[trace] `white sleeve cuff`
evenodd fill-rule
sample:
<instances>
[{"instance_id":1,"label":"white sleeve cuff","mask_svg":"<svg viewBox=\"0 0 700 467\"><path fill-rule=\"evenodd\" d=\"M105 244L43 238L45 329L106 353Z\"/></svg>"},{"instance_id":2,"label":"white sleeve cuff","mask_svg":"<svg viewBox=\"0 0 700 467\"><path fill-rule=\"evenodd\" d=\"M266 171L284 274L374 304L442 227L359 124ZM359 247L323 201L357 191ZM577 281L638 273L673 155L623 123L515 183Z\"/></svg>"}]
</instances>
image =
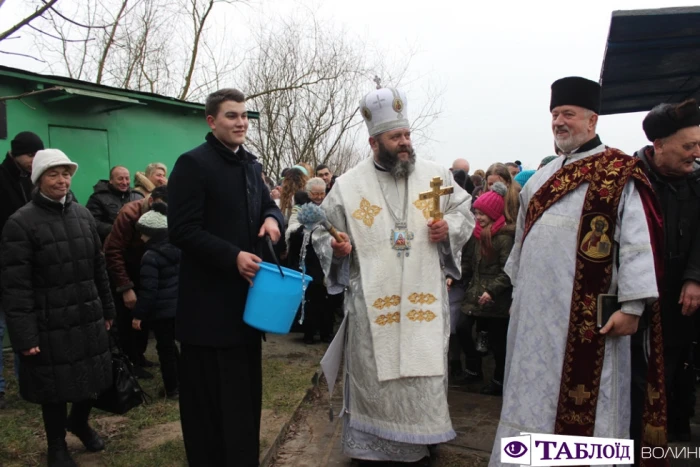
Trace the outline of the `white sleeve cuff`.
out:
<instances>
[{"instance_id":1,"label":"white sleeve cuff","mask_svg":"<svg viewBox=\"0 0 700 467\"><path fill-rule=\"evenodd\" d=\"M638 316L642 316L645 306L645 300L635 300L631 301L627 301L622 303L621 307L621 311L624 313Z\"/></svg>"}]
</instances>

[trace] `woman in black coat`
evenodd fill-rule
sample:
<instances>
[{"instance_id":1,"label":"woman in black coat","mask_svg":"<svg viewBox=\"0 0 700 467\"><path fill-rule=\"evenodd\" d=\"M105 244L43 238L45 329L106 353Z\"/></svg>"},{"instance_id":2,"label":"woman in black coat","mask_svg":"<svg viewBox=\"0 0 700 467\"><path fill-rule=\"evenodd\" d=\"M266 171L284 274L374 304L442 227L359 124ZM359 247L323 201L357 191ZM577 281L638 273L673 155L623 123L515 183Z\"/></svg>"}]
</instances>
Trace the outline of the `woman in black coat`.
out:
<instances>
[{"instance_id":1,"label":"woman in black coat","mask_svg":"<svg viewBox=\"0 0 700 467\"><path fill-rule=\"evenodd\" d=\"M303 340L305 344L314 344L315 333L319 331L321 342L331 343L334 323L334 314L324 281L324 273L319 259L310 240L306 246L305 263L305 273L314 279L307 286L305 294L305 318L303 324L304 335ZM288 267L301 271L300 260L304 234L304 227L298 223L297 214L300 207L309 202L319 205L323 202L326 194L326 185L321 178L317 177L308 180L304 191L295 194L295 207L291 216L288 228L288 243L289 260Z\"/></svg>"},{"instance_id":2,"label":"woman in black coat","mask_svg":"<svg viewBox=\"0 0 700 467\"><path fill-rule=\"evenodd\" d=\"M111 357L107 333L115 313L99 237L93 217L86 208L77 204L69 190L77 166L60 150L48 149L37 152L33 162L32 181L36 187L32 201L11 216L3 229L0 262L2 266L2 293L8 328L14 350L21 355L19 382L21 395L26 401L41 404L48 445L48 462L50 466L74 466L65 442L65 428L78 436L89 451L100 451L105 444L87 422L93 400L112 384ZM66 413L68 402L73 402L69 418Z\"/></svg>"}]
</instances>

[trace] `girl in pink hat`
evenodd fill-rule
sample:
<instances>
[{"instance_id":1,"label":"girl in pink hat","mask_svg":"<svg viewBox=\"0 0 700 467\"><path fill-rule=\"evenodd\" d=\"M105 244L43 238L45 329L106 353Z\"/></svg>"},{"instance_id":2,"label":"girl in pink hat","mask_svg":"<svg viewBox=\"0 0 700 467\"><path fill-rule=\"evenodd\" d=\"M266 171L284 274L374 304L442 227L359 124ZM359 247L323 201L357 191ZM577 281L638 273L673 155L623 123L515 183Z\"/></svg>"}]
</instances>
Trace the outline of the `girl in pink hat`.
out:
<instances>
[{"instance_id":1,"label":"girl in pink hat","mask_svg":"<svg viewBox=\"0 0 700 467\"><path fill-rule=\"evenodd\" d=\"M514 226L507 223L504 214L507 187L499 182L493 185L489 191L480 196L474 204L474 208L477 222L473 236L464 247L462 259L462 272L465 277L471 277L461 307L462 313L457 325L457 332L460 343L467 357L466 366L466 375L461 382L468 383L482 381L481 355L477 351L472 338L472 328L474 324L488 335L487 348L493 352L496 363L494 374L489 384L482 388L481 394L502 395L506 350L506 344L512 289L510 279L503 270L514 243Z\"/></svg>"}]
</instances>

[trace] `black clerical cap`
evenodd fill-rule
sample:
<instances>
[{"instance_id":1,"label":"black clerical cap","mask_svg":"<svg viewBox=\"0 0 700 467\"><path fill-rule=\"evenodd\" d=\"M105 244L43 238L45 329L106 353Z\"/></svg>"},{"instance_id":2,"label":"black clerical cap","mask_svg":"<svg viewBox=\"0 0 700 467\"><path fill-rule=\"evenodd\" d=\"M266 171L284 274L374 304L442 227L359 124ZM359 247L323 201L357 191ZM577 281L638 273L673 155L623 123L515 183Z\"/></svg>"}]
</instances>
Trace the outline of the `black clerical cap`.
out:
<instances>
[{"instance_id":1,"label":"black clerical cap","mask_svg":"<svg viewBox=\"0 0 700 467\"><path fill-rule=\"evenodd\" d=\"M696 99L690 99L678 104L662 104L658 105L652 109L643 121L643 129L649 141L667 137L686 127L691 127L700 125L700 111Z\"/></svg>"},{"instance_id":2,"label":"black clerical cap","mask_svg":"<svg viewBox=\"0 0 700 467\"><path fill-rule=\"evenodd\" d=\"M600 111L601 89L600 85L596 82L580 77L568 77L557 80L551 85L551 92L550 111L556 107L564 105L572 105L582 107L590 110L598 114Z\"/></svg>"}]
</instances>

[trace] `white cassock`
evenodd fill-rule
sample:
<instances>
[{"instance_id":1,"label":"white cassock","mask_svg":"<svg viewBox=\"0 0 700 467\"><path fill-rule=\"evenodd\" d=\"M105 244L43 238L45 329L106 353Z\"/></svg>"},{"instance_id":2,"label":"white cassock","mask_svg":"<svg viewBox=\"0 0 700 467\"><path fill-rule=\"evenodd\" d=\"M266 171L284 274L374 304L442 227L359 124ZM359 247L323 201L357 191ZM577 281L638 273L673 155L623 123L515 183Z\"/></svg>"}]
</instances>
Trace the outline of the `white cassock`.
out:
<instances>
[{"instance_id":1,"label":"white cassock","mask_svg":"<svg viewBox=\"0 0 700 467\"><path fill-rule=\"evenodd\" d=\"M353 245L353 253L343 260L333 259L329 235L322 229L315 229L313 236L314 247L326 273L326 284L331 294L347 286L345 319L322 364L331 387L344 350L344 408L343 451L350 457L367 460L417 461L428 454L427 445L441 443L454 438L447 402L447 351L450 328L449 303L444 276L460 277L461 249L473 231L474 219L470 211L471 196L455 185L448 169L419 158L407 182L377 168L371 157L339 178L322 205L330 222L340 231L348 233ZM454 193L441 197L441 209L449 226L449 239L439 244L430 243L428 236L429 201L419 199L419 192L430 191L430 179L439 175L447 185L454 185Z\"/></svg>"},{"instance_id":2,"label":"white cassock","mask_svg":"<svg viewBox=\"0 0 700 467\"><path fill-rule=\"evenodd\" d=\"M500 466L501 438L517 436L522 432L553 433L560 391L561 376L569 326L580 219L588 183L584 183L554 204L534 223L523 244L523 228L527 209L533 195L562 166L605 151L605 146L601 145L591 150L556 159L533 175L521 192L515 244L505 268L514 286L508 337L502 412L490 462L491 467ZM616 294L624 312L641 315L646 304L658 297L653 255L645 211L634 182L631 178L624 187L618 209L617 222L614 234L613 275L610 292ZM606 337L604 359L597 405L594 433L595 437L629 438L631 365L630 337Z\"/></svg>"}]
</instances>

